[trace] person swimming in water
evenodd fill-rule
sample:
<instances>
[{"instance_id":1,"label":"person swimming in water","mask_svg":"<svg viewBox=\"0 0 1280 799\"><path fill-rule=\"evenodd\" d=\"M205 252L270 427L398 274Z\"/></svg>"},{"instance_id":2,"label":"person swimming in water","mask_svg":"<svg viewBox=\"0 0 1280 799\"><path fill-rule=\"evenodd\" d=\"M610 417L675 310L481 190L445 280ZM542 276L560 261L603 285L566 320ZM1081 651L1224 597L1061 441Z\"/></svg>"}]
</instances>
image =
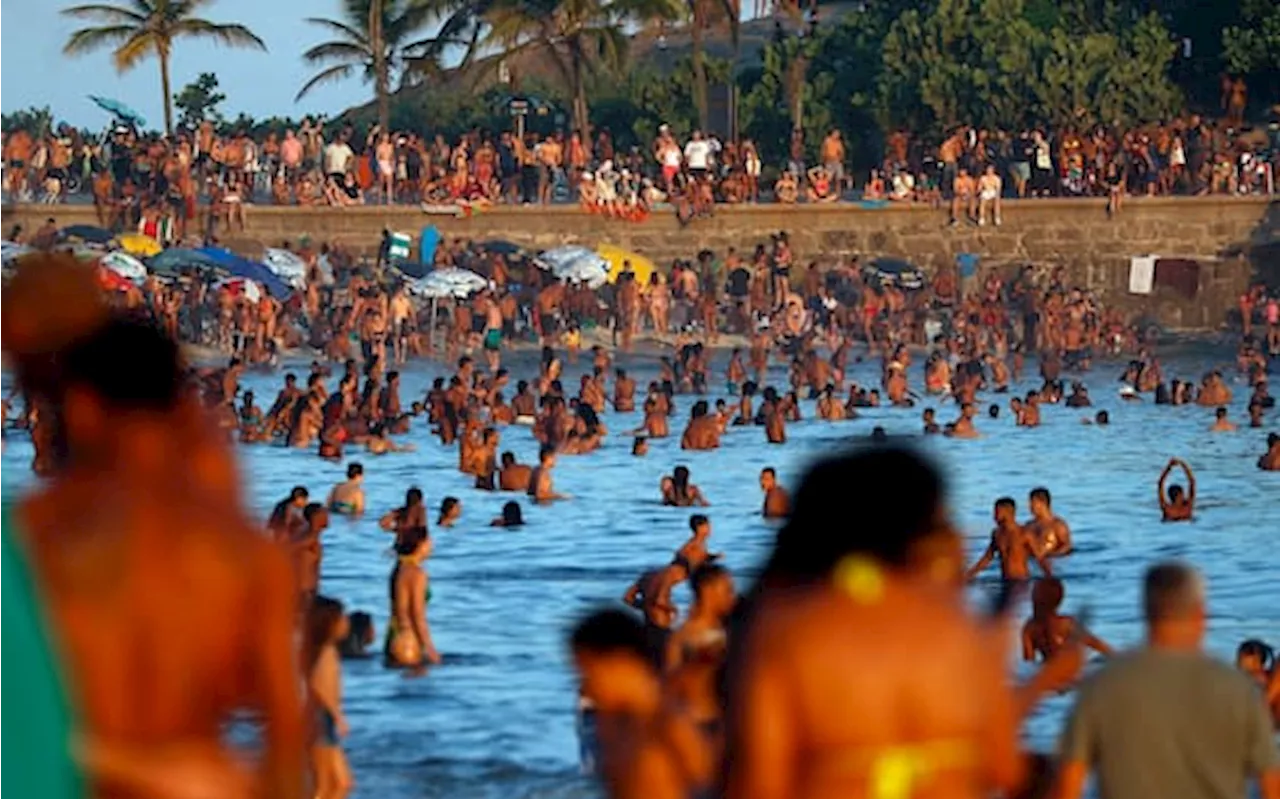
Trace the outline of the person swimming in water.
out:
<instances>
[{"instance_id":1,"label":"person swimming in water","mask_svg":"<svg viewBox=\"0 0 1280 799\"><path fill-rule=\"evenodd\" d=\"M358 462L353 462L348 465L346 473L347 477L345 481L334 486L329 495L327 502L328 509L335 514L358 516L363 514L365 507L365 496L363 488L364 472L362 464Z\"/></svg>"},{"instance_id":2,"label":"person swimming in water","mask_svg":"<svg viewBox=\"0 0 1280 799\"><path fill-rule=\"evenodd\" d=\"M1228 417L1228 412L1226 407L1218 407L1215 412L1215 420L1213 424L1210 428L1210 432L1232 432L1237 430L1237 426Z\"/></svg>"},{"instance_id":3,"label":"person swimming in water","mask_svg":"<svg viewBox=\"0 0 1280 799\"><path fill-rule=\"evenodd\" d=\"M684 466L677 466L670 476L666 476L659 482L663 505L680 507L701 506L710 506L698 487L690 482L690 470Z\"/></svg>"},{"instance_id":4,"label":"person swimming in water","mask_svg":"<svg viewBox=\"0 0 1280 799\"><path fill-rule=\"evenodd\" d=\"M1159 503L1162 514L1162 520L1167 522L1192 520L1196 494L1196 484L1193 472L1184 461L1172 457L1158 479L1157 490ZM1180 485L1169 486L1166 491L1166 483L1173 470L1179 467L1184 471L1188 484L1186 492Z\"/></svg>"},{"instance_id":5,"label":"person swimming in water","mask_svg":"<svg viewBox=\"0 0 1280 799\"><path fill-rule=\"evenodd\" d=\"M503 506L501 515L493 519L490 523L490 527L504 527L508 528L519 527L524 525L521 506L515 501L508 501Z\"/></svg>"},{"instance_id":6,"label":"person swimming in water","mask_svg":"<svg viewBox=\"0 0 1280 799\"><path fill-rule=\"evenodd\" d=\"M462 503L458 498L451 496L447 496L442 500L436 527L450 528L460 519L462 511Z\"/></svg>"},{"instance_id":7,"label":"person swimming in water","mask_svg":"<svg viewBox=\"0 0 1280 799\"><path fill-rule=\"evenodd\" d=\"M764 467L761 472L759 480L764 497L762 514L765 518L774 519L784 518L790 513L790 497L787 491L778 484L776 470L772 467Z\"/></svg>"},{"instance_id":8,"label":"person swimming in water","mask_svg":"<svg viewBox=\"0 0 1280 799\"><path fill-rule=\"evenodd\" d=\"M1062 582L1058 578L1046 577L1036 581L1032 590L1033 615L1022 627L1021 638L1023 660L1029 662L1048 659L1073 640L1079 640L1082 644L1104 656L1110 656L1115 653L1111 647L1082 627L1074 617L1059 614L1058 610L1065 596L1065 591Z\"/></svg>"}]
</instances>

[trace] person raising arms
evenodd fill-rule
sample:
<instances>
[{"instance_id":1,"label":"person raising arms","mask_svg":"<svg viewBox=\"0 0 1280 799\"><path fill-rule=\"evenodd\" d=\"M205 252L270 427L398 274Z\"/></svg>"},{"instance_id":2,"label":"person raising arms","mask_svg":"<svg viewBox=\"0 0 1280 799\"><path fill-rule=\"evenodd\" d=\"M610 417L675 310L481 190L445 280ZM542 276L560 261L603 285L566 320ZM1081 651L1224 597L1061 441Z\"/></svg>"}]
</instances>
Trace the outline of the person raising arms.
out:
<instances>
[{"instance_id":1,"label":"person raising arms","mask_svg":"<svg viewBox=\"0 0 1280 799\"><path fill-rule=\"evenodd\" d=\"M1159 504L1162 512L1162 520L1168 522L1192 520L1196 495L1196 482L1192 471L1185 461L1172 457L1159 477L1157 488ZM1165 487L1169 477L1175 467L1181 467L1187 478L1187 487L1186 491L1179 485Z\"/></svg>"}]
</instances>

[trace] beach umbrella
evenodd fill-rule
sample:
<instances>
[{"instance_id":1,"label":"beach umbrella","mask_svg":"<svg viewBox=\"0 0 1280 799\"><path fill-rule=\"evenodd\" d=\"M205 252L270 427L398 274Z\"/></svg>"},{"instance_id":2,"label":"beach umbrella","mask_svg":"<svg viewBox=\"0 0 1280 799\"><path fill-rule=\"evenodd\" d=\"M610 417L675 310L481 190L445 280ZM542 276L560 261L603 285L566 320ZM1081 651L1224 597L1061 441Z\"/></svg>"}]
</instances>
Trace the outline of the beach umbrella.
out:
<instances>
[{"instance_id":1,"label":"beach umbrella","mask_svg":"<svg viewBox=\"0 0 1280 799\"><path fill-rule=\"evenodd\" d=\"M540 267L548 270L558 279L581 283L592 289L598 288L607 282L609 271L609 262L596 252L580 246L566 246L543 252L535 261Z\"/></svg>"},{"instance_id":2,"label":"beach umbrella","mask_svg":"<svg viewBox=\"0 0 1280 799\"><path fill-rule=\"evenodd\" d=\"M147 277L147 268L142 262L133 256L121 251L113 251L102 256L98 261L100 266L134 282L141 282Z\"/></svg>"},{"instance_id":3,"label":"beach umbrella","mask_svg":"<svg viewBox=\"0 0 1280 799\"><path fill-rule=\"evenodd\" d=\"M0 241L0 260L4 265L8 265L16 259L24 255L33 251L33 249L27 245L14 242L8 240Z\"/></svg>"},{"instance_id":4,"label":"beach umbrella","mask_svg":"<svg viewBox=\"0 0 1280 799\"><path fill-rule=\"evenodd\" d=\"M608 282L616 283L623 270L624 262L629 262L636 280L643 285L648 283L655 269L653 262L646 257L613 245L603 245L597 248L597 253L609 263Z\"/></svg>"},{"instance_id":5,"label":"beach umbrella","mask_svg":"<svg viewBox=\"0 0 1280 799\"><path fill-rule=\"evenodd\" d=\"M251 261L227 250L207 246L196 251L214 262L232 277L244 278L261 284L274 297L286 297L293 292L284 281L263 264Z\"/></svg>"},{"instance_id":6,"label":"beach umbrella","mask_svg":"<svg viewBox=\"0 0 1280 799\"><path fill-rule=\"evenodd\" d=\"M492 255L496 254L511 262L518 262L527 256L528 252L521 246L510 241L501 239L492 239L480 243L477 248L479 252Z\"/></svg>"},{"instance_id":7,"label":"beach umbrella","mask_svg":"<svg viewBox=\"0 0 1280 799\"><path fill-rule=\"evenodd\" d=\"M116 242L126 252L137 257L151 257L162 251L163 247L152 237L139 233L128 233L117 237Z\"/></svg>"},{"instance_id":8,"label":"beach umbrella","mask_svg":"<svg viewBox=\"0 0 1280 799\"><path fill-rule=\"evenodd\" d=\"M72 225L59 230L59 240L77 239L86 243L99 244L106 244L115 238L114 234L105 228L89 225Z\"/></svg>"},{"instance_id":9,"label":"beach umbrella","mask_svg":"<svg viewBox=\"0 0 1280 799\"><path fill-rule=\"evenodd\" d=\"M901 289L916 290L923 288L925 283L925 275L921 269L907 261L900 259L882 257L874 259L864 267L864 278L878 282L882 285L893 285Z\"/></svg>"},{"instance_id":10,"label":"beach umbrella","mask_svg":"<svg viewBox=\"0 0 1280 799\"><path fill-rule=\"evenodd\" d=\"M305 286L307 273L307 264L300 256L288 250L277 248L265 248L263 262L266 267L284 281L295 289L299 289Z\"/></svg>"},{"instance_id":11,"label":"beach umbrella","mask_svg":"<svg viewBox=\"0 0 1280 799\"><path fill-rule=\"evenodd\" d=\"M201 251L187 248L169 248L146 260L146 264L151 271L161 274L172 276L189 272L208 270L222 272L226 271L220 264Z\"/></svg>"},{"instance_id":12,"label":"beach umbrella","mask_svg":"<svg viewBox=\"0 0 1280 799\"><path fill-rule=\"evenodd\" d=\"M146 126L146 120L139 113L120 101L90 94L89 99L95 103L98 107L112 114L120 120L140 128Z\"/></svg>"},{"instance_id":13,"label":"beach umbrella","mask_svg":"<svg viewBox=\"0 0 1280 799\"><path fill-rule=\"evenodd\" d=\"M487 279L475 272L457 267L450 267L432 271L423 278L423 283L428 285L441 287L451 291L453 296L465 297L488 286Z\"/></svg>"},{"instance_id":14,"label":"beach umbrella","mask_svg":"<svg viewBox=\"0 0 1280 799\"><path fill-rule=\"evenodd\" d=\"M464 298L468 295L469 291L462 291L461 296L458 294L460 287L447 285L442 283L432 283L424 279L410 278L403 282L409 294L424 299L437 300L457 297Z\"/></svg>"}]
</instances>

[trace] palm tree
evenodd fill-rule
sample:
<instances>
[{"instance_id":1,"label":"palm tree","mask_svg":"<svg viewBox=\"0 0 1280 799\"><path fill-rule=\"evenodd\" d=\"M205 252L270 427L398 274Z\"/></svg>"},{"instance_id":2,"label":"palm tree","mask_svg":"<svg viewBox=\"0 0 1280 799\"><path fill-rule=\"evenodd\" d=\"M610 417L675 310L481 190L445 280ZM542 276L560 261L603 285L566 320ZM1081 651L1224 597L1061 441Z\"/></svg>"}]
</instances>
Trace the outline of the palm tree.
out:
<instances>
[{"instance_id":1,"label":"palm tree","mask_svg":"<svg viewBox=\"0 0 1280 799\"><path fill-rule=\"evenodd\" d=\"M572 99L573 126L585 141L590 141L588 106L586 95L588 70L619 71L625 61L628 43L627 26L658 20L672 20L680 17L683 0L494 0L485 17L490 29L485 44L502 50L508 58L530 52L550 58Z\"/></svg>"},{"instance_id":2,"label":"palm tree","mask_svg":"<svg viewBox=\"0 0 1280 799\"><path fill-rule=\"evenodd\" d=\"M219 24L195 17L194 13L212 0L122 0L121 5L97 4L82 5L64 9L62 13L73 18L97 22L100 26L80 29L71 34L63 48L66 55L81 55L106 47L113 47L112 58L118 73L126 72L147 56L154 53L160 64L166 134L172 134L172 99L170 86L169 63L175 39L183 37L207 39L229 47L242 47L266 50L265 44L245 26L237 24Z\"/></svg>"},{"instance_id":3,"label":"palm tree","mask_svg":"<svg viewBox=\"0 0 1280 799\"><path fill-rule=\"evenodd\" d=\"M300 99L317 86L329 82L348 79L359 73L363 80L374 84L379 123L384 131L388 128L390 96L393 77L426 74L438 66L440 55L447 46L474 44L477 37L477 0L342 0L342 20L310 17L307 21L330 32L336 38L306 50L302 57L308 64L325 67L301 88L295 99ZM416 40L412 37L430 22L442 18L443 24L435 36Z\"/></svg>"},{"instance_id":4,"label":"palm tree","mask_svg":"<svg viewBox=\"0 0 1280 799\"><path fill-rule=\"evenodd\" d=\"M693 78L693 97L699 120L699 127L705 131L709 126L708 85L704 53L704 30L722 18L727 20L734 49L735 61L739 44L739 3L735 0L686 0L691 33L691 55Z\"/></svg>"}]
</instances>

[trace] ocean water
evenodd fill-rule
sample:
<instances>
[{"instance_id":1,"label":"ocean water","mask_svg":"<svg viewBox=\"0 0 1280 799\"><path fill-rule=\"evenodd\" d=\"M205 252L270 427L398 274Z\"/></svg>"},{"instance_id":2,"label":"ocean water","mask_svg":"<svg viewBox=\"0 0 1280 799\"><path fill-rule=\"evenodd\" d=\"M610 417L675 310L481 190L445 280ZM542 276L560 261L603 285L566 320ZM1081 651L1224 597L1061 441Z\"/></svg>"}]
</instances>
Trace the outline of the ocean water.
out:
<instances>
[{"instance_id":1,"label":"ocean water","mask_svg":"<svg viewBox=\"0 0 1280 799\"><path fill-rule=\"evenodd\" d=\"M769 446L760 428L731 428L717 452L683 453L677 439L693 397L679 396L672 438L652 441L647 457L633 458L625 431L639 424L640 414L604 414L610 433L602 450L588 456L561 456L555 472L556 488L574 498L548 507L525 506L526 527L514 531L487 527L509 496L475 491L457 468L457 449L443 449L422 423L406 437L418 451L377 457L351 453L366 465L367 516L357 521L336 517L326 534L321 591L374 616L379 648L386 621L390 537L375 524L414 484L425 489L433 518L443 496L457 496L463 503L463 519L451 530L432 528L437 547L428 565L434 593L427 616L446 664L417 679L384 669L378 658L344 664L344 692L352 733L346 744L360 797L597 797L594 784L579 774L575 715L576 689L565 645L566 630L587 609L617 600L641 570L666 562L687 535L690 511L659 505L658 480L683 463L711 503L712 550L721 550L743 589L771 547L774 529L760 517L759 469L770 464L790 483L810 459L883 426L891 436L918 434L920 410L866 409L857 421L830 423L812 420L813 403L803 403L806 421L789 425L786 446ZM1237 433L1212 434L1210 409L1123 402L1117 397L1119 363L1100 363L1084 377L1096 404L1091 410L1045 407L1041 428L1017 429L1005 406L999 420L977 419L982 439L960 442L932 436L921 445L945 467L952 487L952 509L975 559L988 539L992 501L1005 493L1015 497L1025 518L1027 491L1040 484L1052 489L1055 510L1071 524L1078 552L1055 566L1067 585L1066 612L1090 608L1094 632L1117 647L1140 643L1139 582L1144 568L1155 559L1186 558L1203 568L1210 588L1210 650L1227 659L1243 637L1278 637L1280 606L1274 599L1280 561L1273 557L1276 507L1280 507L1280 475L1255 469L1268 430L1280 428L1280 412L1270 411L1263 431L1245 428L1247 387L1233 372L1231 417L1243 426ZM281 447L257 446L240 450L248 500L260 518L297 483L321 500L346 467ZM1199 499L1195 522L1171 525L1160 523L1154 482L1170 456L1185 458L1196 471ZM29 441L10 435L2 458L6 496L31 483ZM1026 727L1029 746L1050 748L1071 698L1047 700ZM1204 349L1167 360L1169 375L1196 380L1207 368L1229 366L1230 352ZM423 362L402 370L402 401L421 398L440 366ZM524 463L535 460L537 445L527 428L511 427L502 431L501 449L512 449ZM251 374L243 382L266 405L280 386L280 375ZM644 386L657 369L652 359L622 357L621 362ZM971 591L977 603L995 590L998 573L993 567ZM851 368L851 379L873 385L878 370L870 363ZM1101 407L1110 410L1112 424L1104 429L1080 423ZM934 402L941 422L955 418L954 405ZM567 368L565 386L574 386L586 362ZM690 600L686 585L675 592L682 607ZM776 366L770 377L780 387L786 374ZM712 365L722 375L725 355Z\"/></svg>"}]
</instances>

